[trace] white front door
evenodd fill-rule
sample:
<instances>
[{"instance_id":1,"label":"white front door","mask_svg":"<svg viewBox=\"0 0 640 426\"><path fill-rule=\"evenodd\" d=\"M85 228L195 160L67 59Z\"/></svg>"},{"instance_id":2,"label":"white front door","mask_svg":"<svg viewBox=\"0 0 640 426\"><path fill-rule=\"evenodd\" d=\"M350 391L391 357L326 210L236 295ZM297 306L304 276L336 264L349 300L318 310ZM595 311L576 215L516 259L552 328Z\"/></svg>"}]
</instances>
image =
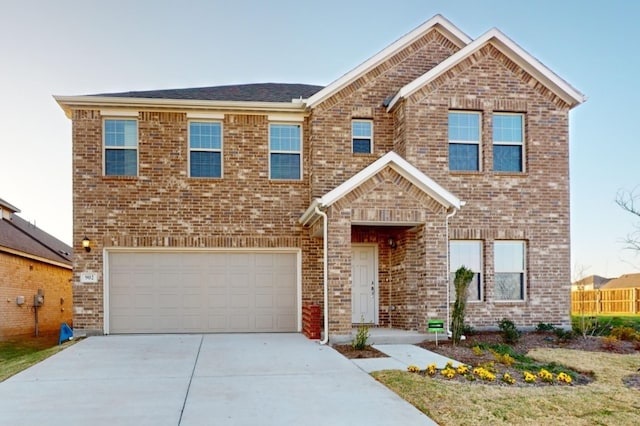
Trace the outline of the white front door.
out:
<instances>
[{"instance_id":1,"label":"white front door","mask_svg":"<svg viewBox=\"0 0 640 426\"><path fill-rule=\"evenodd\" d=\"M374 245L354 245L352 248L352 323L362 323L377 324L378 318L378 287L376 270L377 258L377 247Z\"/></svg>"}]
</instances>

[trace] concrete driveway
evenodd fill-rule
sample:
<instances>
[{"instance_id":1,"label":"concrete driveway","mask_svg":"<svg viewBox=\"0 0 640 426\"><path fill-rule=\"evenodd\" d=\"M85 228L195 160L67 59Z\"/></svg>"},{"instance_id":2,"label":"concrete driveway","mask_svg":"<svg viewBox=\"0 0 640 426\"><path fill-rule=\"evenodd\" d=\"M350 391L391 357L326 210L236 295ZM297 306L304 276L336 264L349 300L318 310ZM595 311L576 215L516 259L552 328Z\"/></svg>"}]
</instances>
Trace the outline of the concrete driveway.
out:
<instances>
[{"instance_id":1,"label":"concrete driveway","mask_svg":"<svg viewBox=\"0 0 640 426\"><path fill-rule=\"evenodd\" d=\"M214 335L167 335L90 337L9 379L0 384L1 424L84 425L338 425L435 425L432 421L335 351L297 334L218 334Z\"/></svg>"}]
</instances>

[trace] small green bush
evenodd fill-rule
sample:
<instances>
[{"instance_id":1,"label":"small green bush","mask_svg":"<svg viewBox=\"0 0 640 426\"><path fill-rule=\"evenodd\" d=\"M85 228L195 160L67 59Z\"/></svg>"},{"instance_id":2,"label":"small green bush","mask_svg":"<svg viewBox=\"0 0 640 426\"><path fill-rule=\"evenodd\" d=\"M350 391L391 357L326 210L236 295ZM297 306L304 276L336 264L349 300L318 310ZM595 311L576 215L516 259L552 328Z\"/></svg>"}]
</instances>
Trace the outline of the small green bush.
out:
<instances>
[{"instance_id":1,"label":"small green bush","mask_svg":"<svg viewBox=\"0 0 640 426\"><path fill-rule=\"evenodd\" d=\"M366 349L367 345L367 341L369 337L369 327L366 323L365 325L364 321L358 326L358 330L356 335L351 344L352 348L356 350L362 350Z\"/></svg>"},{"instance_id":2,"label":"small green bush","mask_svg":"<svg viewBox=\"0 0 640 426\"><path fill-rule=\"evenodd\" d=\"M514 323L510 320L504 317L498 324L500 330L504 341L509 344L515 343L520 339L521 333L516 327Z\"/></svg>"},{"instance_id":3,"label":"small green bush","mask_svg":"<svg viewBox=\"0 0 640 426\"><path fill-rule=\"evenodd\" d=\"M552 324L548 323L544 323L540 322L542 323L538 323L535 329L538 332L542 332L553 331L555 330L555 326Z\"/></svg>"}]
</instances>

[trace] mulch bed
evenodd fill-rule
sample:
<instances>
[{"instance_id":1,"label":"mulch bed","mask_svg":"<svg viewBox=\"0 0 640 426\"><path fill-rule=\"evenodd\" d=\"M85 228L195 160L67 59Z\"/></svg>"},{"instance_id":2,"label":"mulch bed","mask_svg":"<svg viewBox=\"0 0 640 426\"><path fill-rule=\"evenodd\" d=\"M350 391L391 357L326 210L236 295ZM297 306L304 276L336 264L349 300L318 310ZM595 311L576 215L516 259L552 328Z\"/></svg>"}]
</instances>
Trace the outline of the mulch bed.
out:
<instances>
[{"instance_id":1,"label":"mulch bed","mask_svg":"<svg viewBox=\"0 0 640 426\"><path fill-rule=\"evenodd\" d=\"M515 351L521 354L526 354L531 350L537 348L564 348L585 351L627 354L639 353L640 346L637 342L619 341L613 346L605 345L601 337L590 336L585 338L577 337L564 341L560 340L551 332L530 332L522 334L518 342L511 345ZM450 340L439 341L437 347L435 341L426 341L416 345L466 364L474 366L487 362L495 361L495 357L486 349L480 356L473 352L472 347L481 343L490 344L497 344L504 343L501 334L497 332L479 332L469 336L457 346L452 345ZM500 374L493 383L479 380L471 383L479 383L509 386L498 379L506 372L518 379L516 386L556 386L561 385L556 383L547 383L537 379L535 384L526 384L521 380L522 371L495 362ZM365 358L386 357L386 355L370 347L363 351L354 350L350 345L335 345L334 348L348 358ZM593 379L588 371L576 371L573 385L589 384ZM628 388L640 390L640 373L627 376L623 381ZM453 380L468 382L463 376L456 376ZM439 373L433 376L446 381ZM427 366L418 366L422 369Z\"/></svg>"}]
</instances>

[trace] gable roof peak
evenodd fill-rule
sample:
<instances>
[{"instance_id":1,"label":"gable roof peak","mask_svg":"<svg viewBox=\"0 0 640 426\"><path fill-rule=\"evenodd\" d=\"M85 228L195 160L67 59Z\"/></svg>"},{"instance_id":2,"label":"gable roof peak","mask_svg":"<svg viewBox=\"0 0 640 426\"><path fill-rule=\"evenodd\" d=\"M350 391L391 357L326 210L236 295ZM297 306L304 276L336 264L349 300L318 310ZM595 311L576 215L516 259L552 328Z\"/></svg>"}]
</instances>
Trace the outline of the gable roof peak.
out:
<instances>
[{"instance_id":1,"label":"gable roof peak","mask_svg":"<svg viewBox=\"0 0 640 426\"><path fill-rule=\"evenodd\" d=\"M442 33L452 42L461 48L470 43L472 39L458 28L442 15L437 14L419 26L403 36L370 58L331 83L323 89L308 98L307 102L307 106L314 107L323 101L348 85L364 74L414 42L421 37L430 31L435 28Z\"/></svg>"},{"instance_id":2,"label":"gable roof peak","mask_svg":"<svg viewBox=\"0 0 640 426\"><path fill-rule=\"evenodd\" d=\"M560 77L521 47L496 27L489 30L424 74L401 88L387 105L387 111L391 111L400 99L410 96L426 84L435 79L461 62L471 55L490 43L512 61L522 68L543 84L572 108L586 101L586 96Z\"/></svg>"}]
</instances>

